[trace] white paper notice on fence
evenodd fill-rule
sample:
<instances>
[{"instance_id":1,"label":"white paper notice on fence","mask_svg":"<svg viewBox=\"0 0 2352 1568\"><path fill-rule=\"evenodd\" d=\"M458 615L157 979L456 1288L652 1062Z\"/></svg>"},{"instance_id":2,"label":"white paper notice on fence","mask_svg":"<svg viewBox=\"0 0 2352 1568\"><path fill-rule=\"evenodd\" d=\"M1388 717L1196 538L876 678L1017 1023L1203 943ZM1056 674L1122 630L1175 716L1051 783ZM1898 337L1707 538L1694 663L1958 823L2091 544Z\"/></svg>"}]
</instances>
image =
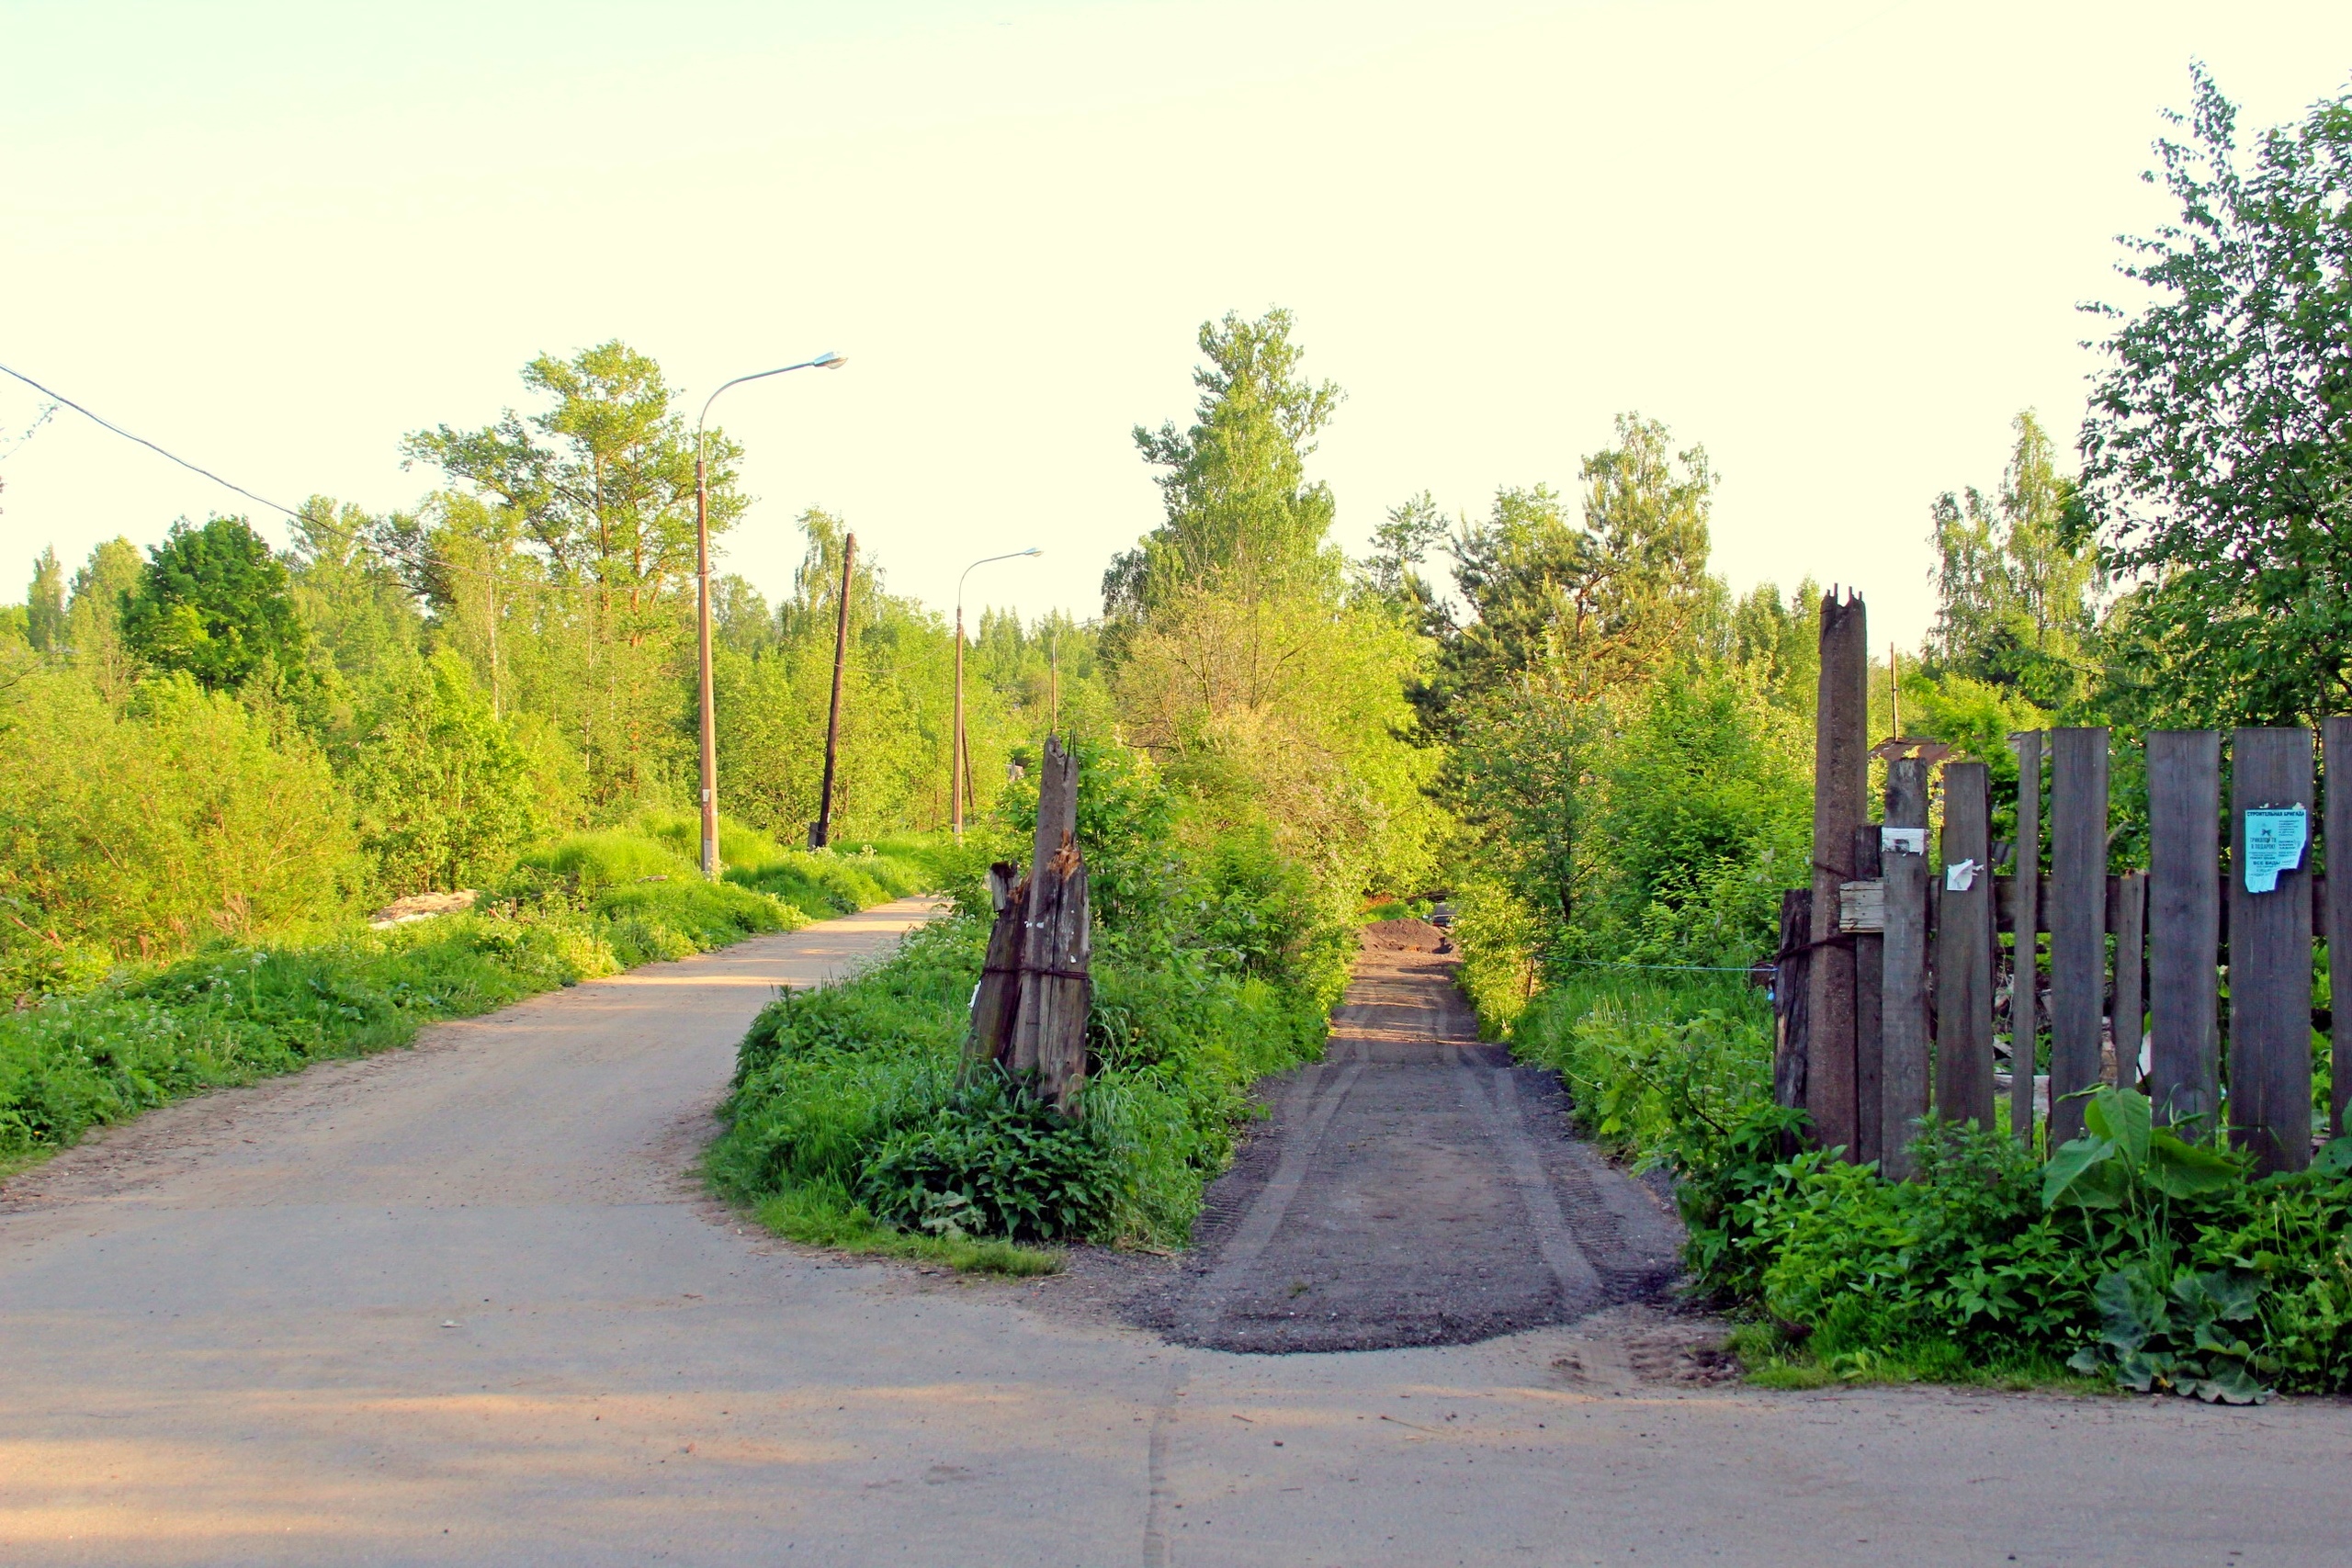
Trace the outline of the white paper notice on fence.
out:
<instances>
[{"instance_id":1,"label":"white paper notice on fence","mask_svg":"<svg viewBox=\"0 0 2352 1568\"><path fill-rule=\"evenodd\" d=\"M2280 873L2300 866L2308 838L2307 812L2301 805L2291 807L2250 808L2245 812L2245 853L2244 886L2249 894L2275 892Z\"/></svg>"},{"instance_id":2,"label":"white paper notice on fence","mask_svg":"<svg viewBox=\"0 0 2352 1568\"><path fill-rule=\"evenodd\" d=\"M1882 853L1895 852L1925 855L1927 847L1927 829L1923 827L1883 827L1881 832Z\"/></svg>"},{"instance_id":3,"label":"white paper notice on fence","mask_svg":"<svg viewBox=\"0 0 2352 1568\"><path fill-rule=\"evenodd\" d=\"M1975 861L1969 859L1947 866L1945 887L1946 891L1962 893L1972 890L1979 868Z\"/></svg>"}]
</instances>

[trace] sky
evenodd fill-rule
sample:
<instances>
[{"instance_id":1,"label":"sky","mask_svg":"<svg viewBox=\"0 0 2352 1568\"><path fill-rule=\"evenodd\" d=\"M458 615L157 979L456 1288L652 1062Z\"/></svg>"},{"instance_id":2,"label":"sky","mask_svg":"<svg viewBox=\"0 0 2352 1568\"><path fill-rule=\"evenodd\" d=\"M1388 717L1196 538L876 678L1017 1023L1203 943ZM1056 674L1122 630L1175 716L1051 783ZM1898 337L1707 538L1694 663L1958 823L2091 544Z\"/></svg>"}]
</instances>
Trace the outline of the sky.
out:
<instances>
[{"instance_id":1,"label":"sky","mask_svg":"<svg viewBox=\"0 0 2352 1568\"><path fill-rule=\"evenodd\" d=\"M657 358L693 402L729 377L836 350L850 363L731 389L712 416L748 448L742 481L759 502L726 544L726 567L780 597L803 547L793 519L813 504L845 517L895 588L945 610L973 558L1042 547L971 576L969 603L1098 614L1102 568L1159 516L1131 428L1188 416L1203 321L1288 307L1313 372L1348 394L1308 468L1337 492L1339 542L1357 553L1386 509L1426 489L1450 512L1483 514L1498 487L1546 482L1566 492L1621 412L1660 419L1715 468L1714 564L1736 587L1811 577L1863 592L1876 637L1915 646L1933 617L1927 511L1940 491L1996 484L2019 409L2070 434L2098 362L2082 301L2135 302L2115 241L2165 220L2163 195L2140 178L2202 59L2253 129L2290 119L2352 77L2352 6L2286 4L1751 4L1348 0L568 4L0 4L0 362L273 502L322 493L377 511L413 506L436 476L400 466L403 434L536 407L516 376L526 361L618 337ZM45 400L0 380L0 598L14 598L44 545L73 564L117 533L151 545L176 517L240 511L282 540L275 515L63 411L22 441Z\"/></svg>"}]
</instances>

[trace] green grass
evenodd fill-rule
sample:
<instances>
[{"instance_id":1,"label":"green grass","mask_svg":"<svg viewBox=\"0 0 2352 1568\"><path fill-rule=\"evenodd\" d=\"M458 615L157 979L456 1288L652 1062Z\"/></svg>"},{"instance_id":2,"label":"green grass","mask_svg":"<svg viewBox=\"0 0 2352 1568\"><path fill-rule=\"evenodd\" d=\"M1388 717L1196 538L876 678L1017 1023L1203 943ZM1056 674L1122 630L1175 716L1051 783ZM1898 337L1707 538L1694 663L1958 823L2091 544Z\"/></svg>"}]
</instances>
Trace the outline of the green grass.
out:
<instances>
[{"instance_id":1,"label":"green grass","mask_svg":"<svg viewBox=\"0 0 2352 1568\"><path fill-rule=\"evenodd\" d=\"M404 1044L430 1022L485 1013L540 992L805 924L819 915L803 905L732 880L707 883L665 839L623 829L577 834L526 855L512 877L473 910L377 931L355 920L274 938L214 943L168 964L123 966L93 988L0 1015L0 1175L13 1172L73 1145L88 1132L193 1094ZM900 882L841 883L882 902ZM890 859L894 867L921 865L911 852ZM843 911L838 902L823 902L823 916Z\"/></svg>"},{"instance_id":2,"label":"green grass","mask_svg":"<svg viewBox=\"0 0 2352 1568\"><path fill-rule=\"evenodd\" d=\"M2055 1393L2079 1396L2107 1396L2117 1393L2113 1382L2073 1372L2057 1358L2026 1353L1994 1362L1970 1360L1956 1345L1939 1344L1885 1349L1860 1347L1820 1351L1795 1341L1781 1325L1767 1321L1737 1325L1726 1347L1742 1363L1747 1382L1757 1387L1783 1390L1927 1383L2018 1392Z\"/></svg>"},{"instance_id":3,"label":"green grass","mask_svg":"<svg viewBox=\"0 0 2352 1568\"><path fill-rule=\"evenodd\" d=\"M878 1222L837 1184L822 1182L790 1188L766 1197L752 1206L752 1216L768 1230L795 1242L857 1255L880 1256L941 1265L961 1272L986 1273L1012 1277L1032 1277L1057 1272L1063 1265L1058 1253L992 1237L939 1236L911 1232Z\"/></svg>"}]
</instances>

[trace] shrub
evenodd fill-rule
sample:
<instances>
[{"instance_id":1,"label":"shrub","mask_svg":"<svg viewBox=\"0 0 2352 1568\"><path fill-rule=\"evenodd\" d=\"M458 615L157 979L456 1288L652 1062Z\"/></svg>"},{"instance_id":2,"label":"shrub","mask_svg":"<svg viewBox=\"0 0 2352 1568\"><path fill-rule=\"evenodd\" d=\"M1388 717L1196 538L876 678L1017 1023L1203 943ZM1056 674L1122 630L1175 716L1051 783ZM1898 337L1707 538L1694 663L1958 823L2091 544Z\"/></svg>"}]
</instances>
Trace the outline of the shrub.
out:
<instances>
[{"instance_id":1,"label":"shrub","mask_svg":"<svg viewBox=\"0 0 2352 1568\"><path fill-rule=\"evenodd\" d=\"M1058 1239L1096 1234L1115 1211L1122 1180L1114 1158L1098 1142L1085 1118L1065 1116L998 1071L978 1072L926 1122L901 1129L879 1141L864 1161L856 1193L876 1217L943 1236L1001 1235L1017 1241Z\"/></svg>"}]
</instances>

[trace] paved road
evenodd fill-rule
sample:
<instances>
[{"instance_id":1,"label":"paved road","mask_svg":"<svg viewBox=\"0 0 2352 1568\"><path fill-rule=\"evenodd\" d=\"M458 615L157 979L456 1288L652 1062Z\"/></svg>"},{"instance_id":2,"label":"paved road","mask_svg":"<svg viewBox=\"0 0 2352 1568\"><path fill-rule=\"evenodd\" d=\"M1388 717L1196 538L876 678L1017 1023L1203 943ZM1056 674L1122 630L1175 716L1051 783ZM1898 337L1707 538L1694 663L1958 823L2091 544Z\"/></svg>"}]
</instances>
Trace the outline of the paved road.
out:
<instances>
[{"instance_id":1,"label":"paved road","mask_svg":"<svg viewBox=\"0 0 2352 1568\"><path fill-rule=\"evenodd\" d=\"M2341 1490L2352 1458L2352 1410L2333 1403L2230 1414L2187 1406L1906 1392L1776 1396L1678 1384L1681 1328L1636 1306L1468 1346L1267 1357L1189 1348L1051 1303L1051 1293L815 1259L745 1234L686 1175L743 1024L774 983L800 983L883 944L924 911L910 904L540 998L367 1063L341 1064L153 1116L12 1184L0 1222L0 1563L1093 1564L1679 1563L2336 1563L2347 1557Z\"/></svg>"}]
</instances>

